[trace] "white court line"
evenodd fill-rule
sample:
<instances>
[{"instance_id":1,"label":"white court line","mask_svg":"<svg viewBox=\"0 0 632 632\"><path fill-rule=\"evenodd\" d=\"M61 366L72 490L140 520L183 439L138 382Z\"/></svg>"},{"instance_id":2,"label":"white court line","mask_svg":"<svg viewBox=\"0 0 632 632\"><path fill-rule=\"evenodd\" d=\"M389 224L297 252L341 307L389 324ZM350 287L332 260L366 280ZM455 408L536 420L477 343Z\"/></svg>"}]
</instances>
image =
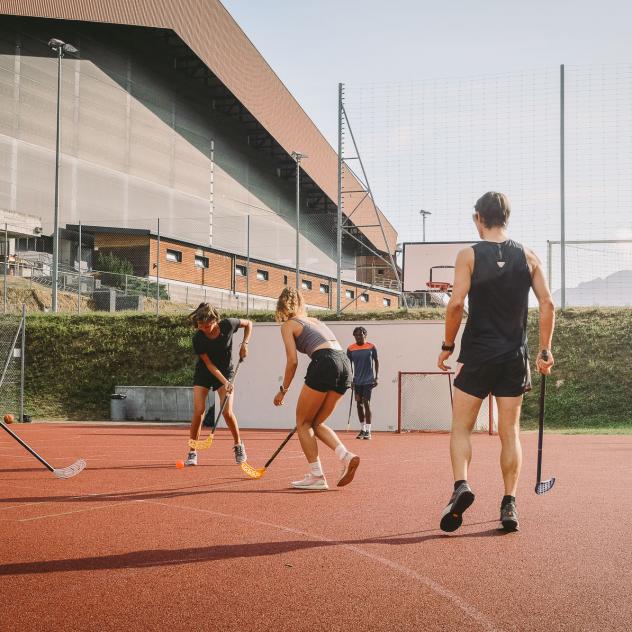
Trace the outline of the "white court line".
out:
<instances>
[{"instance_id":1,"label":"white court line","mask_svg":"<svg viewBox=\"0 0 632 632\"><path fill-rule=\"evenodd\" d=\"M37 520L46 518L63 516L90 511L114 507L135 502L142 502L137 500L129 500L118 503L110 504L94 507L53 514L49 514L43 515L27 518L22 519L18 519L17 522L25 522Z\"/></svg>"},{"instance_id":2,"label":"white court line","mask_svg":"<svg viewBox=\"0 0 632 632\"><path fill-rule=\"evenodd\" d=\"M264 521L255 520L241 516L170 503L148 500L139 500L140 503L152 504L182 510L192 511L226 518L257 525L273 528L284 532L298 535L318 541L341 547L351 552L388 567L423 584L434 593L451 602L488 632L502 632L502 628L499 628L482 613L459 596L434 580L419 573L408 567L387 558L365 550L357 546L345 543L297 529Z\"/></svg>"}]
</instances>

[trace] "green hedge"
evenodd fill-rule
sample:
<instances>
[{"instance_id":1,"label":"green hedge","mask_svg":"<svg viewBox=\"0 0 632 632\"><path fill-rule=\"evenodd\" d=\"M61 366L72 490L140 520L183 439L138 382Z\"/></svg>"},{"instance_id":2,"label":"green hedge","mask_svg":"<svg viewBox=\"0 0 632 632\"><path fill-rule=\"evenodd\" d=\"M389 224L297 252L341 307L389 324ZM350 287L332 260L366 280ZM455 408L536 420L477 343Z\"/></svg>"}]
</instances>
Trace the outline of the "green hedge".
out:
<instances>
[{"instance_id":1,"label":"green hedge","mask_svg":"<svg viewBox=\"0 0 632 632\"><path fill-rule=\"evenodd\" d=\"M194 362L190 341L191 332L182 315L125 314L121 315L89 314L80 316L43 314L27 316L26 412L37 418L102 419L109 417L109 396L116 384L153 385L191 385ZM549 427L602 428L632 425L632 368L628 357L632 344L632 309L569 309L558 313L553 351L556 359L555 370L548 383L547 418ZM443 310L380 312L371 315L346 313L343 320L376 319L434 319L443 317ZM537 392L539 377L534 375L534 391L525 398L523 419L527 428L537 422ZM537 312L530 315L530 343L532 358L537 352ZM273 320L272 313L256 313L249 316L253 321L266 322ZM323 319L335 320L335 314L319 315ZM224 316L244 317L243 313L228 314Z\"/></svg>"}]
</instances>

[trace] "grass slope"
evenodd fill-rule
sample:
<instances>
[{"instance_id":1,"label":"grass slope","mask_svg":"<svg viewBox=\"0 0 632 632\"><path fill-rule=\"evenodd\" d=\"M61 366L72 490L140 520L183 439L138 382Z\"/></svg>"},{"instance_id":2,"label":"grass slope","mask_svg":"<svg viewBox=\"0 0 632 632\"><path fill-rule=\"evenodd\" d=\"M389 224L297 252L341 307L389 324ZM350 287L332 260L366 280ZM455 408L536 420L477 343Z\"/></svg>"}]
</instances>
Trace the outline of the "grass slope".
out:
<instances>
[{"instance_id":1,"label":"grass slope","mask_svg":"<svg viewBox=\"0 0 632 632\"><path fill-rule=\"evenodd\" d=\"M26 411L38 418L101 419L109 417L109 396L116 384L153 385L191 385L194 361L190 343L191 331L181 314L160 316L133 313L120 315L90 314L80 316L43 314L28 316L27 335ZM632 428L632 367L629 359L632 343L632 309L570 309L558 312L553 351L557 365L547 385L547 428L566 428L584 431L591 429L615 430ZM344 320L397 319L434 319L443 317L443 310L436 309L410 312L380 312L373 314L344 314ZM534 391L525 398L523 419L525 428L535 427L537 419L539 376L534 375ZM529 328L531 358L538 352L537 312L530 313ZM250 316L254 321L271 321L272 313L259 313ZM328 314L323 319L336 319L335 314ZM225 314L240 317L244 314Z\"/></svg>"}]
</instances>

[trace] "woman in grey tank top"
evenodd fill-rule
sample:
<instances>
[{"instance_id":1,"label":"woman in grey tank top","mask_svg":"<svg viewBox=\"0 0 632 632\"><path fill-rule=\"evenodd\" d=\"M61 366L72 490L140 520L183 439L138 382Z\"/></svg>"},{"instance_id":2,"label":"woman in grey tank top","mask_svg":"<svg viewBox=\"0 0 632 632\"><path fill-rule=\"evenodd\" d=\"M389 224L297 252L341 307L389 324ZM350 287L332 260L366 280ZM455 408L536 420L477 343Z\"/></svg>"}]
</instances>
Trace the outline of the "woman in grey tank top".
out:
<instances>
[{"instance_id":1,"label":"woman in grey tank top","mask_svg":"<svg viewBox=\"0 0 632 632\"><path fill-rule=\"evenodd\" d=\"M275 406L281 406L293 380L298 364L298 353L306 353L311 359L305 378L305 382L298 399L296 411L296 426L301 446L309 465L309 471L303 479L291 482L291 487L308 490L328 490L328 485L319 459L317 438L334 451L342 463L337 483L340 488L352 481L360 461L359 457L348 451L334 432L325 423L350 385L351 368L347 357L331 330L323 323L307 316L304 299L300 291L287 286L282 292L277 303L276 320L281 323L281 332L286 354L286 365L283 381L274 399Z\"/></svg>"}]
</instances>

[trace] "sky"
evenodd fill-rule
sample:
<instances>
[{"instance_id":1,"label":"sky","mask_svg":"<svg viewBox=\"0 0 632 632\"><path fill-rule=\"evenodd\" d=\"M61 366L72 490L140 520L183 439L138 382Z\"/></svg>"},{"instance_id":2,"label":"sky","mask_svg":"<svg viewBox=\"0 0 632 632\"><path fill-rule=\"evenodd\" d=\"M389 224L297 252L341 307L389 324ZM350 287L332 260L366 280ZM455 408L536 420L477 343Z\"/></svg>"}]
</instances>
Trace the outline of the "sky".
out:
<instances>
[{"instance_id":1,"label":"sky","mask_svg":"<svg viewBox=\"0 0 632 632\"><path fill-rule=\"evenodd\" d=\"M337 130L337 86L339 82L402 81L496 73L548 65L618 63L632 60L632 4L626 0L531 0L527 2L512 0L345 0L223 0L224 5L328 140L335 145Z\"/></svg>"}]
</instances>

